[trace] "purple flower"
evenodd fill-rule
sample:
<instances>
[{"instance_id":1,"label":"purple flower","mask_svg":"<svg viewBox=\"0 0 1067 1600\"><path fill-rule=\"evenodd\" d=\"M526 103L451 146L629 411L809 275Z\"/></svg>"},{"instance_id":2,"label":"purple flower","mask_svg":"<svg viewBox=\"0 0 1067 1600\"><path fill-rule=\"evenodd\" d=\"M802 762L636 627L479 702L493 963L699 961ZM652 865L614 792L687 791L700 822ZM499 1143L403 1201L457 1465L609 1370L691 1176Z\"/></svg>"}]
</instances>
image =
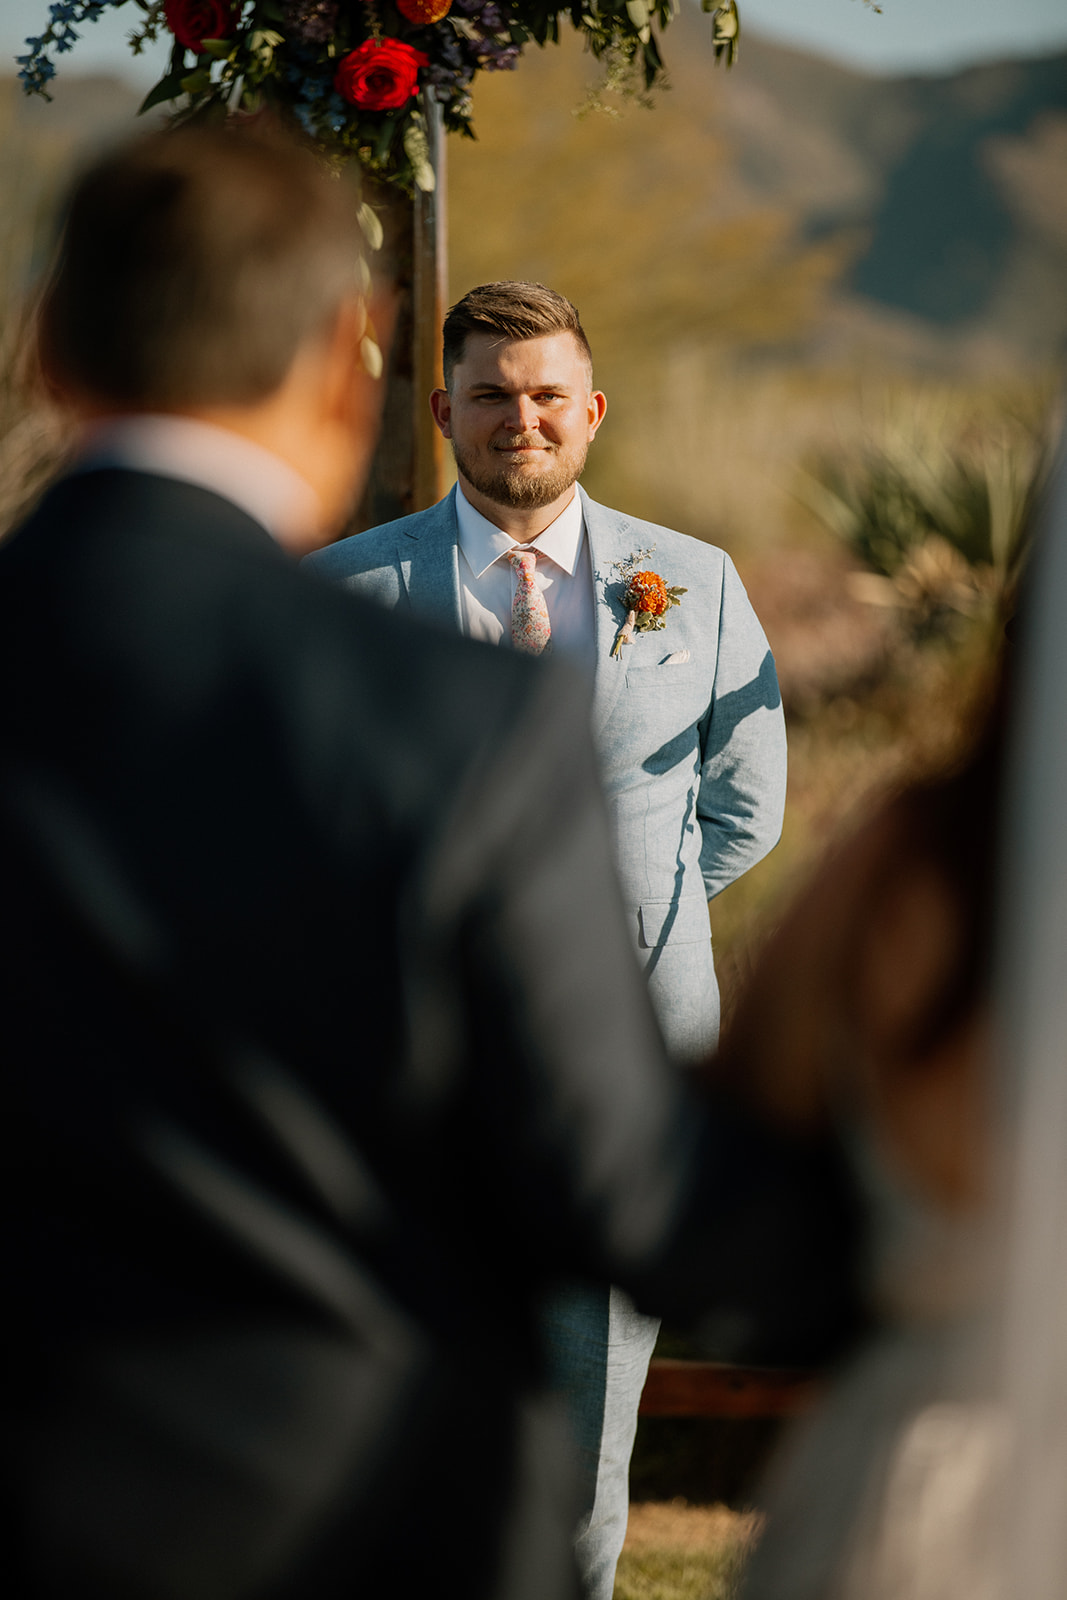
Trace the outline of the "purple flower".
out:
<instances>
[{"instance_id":1,"label":"purple flower","mask_svg":"<svg viewBox=\"0 0 1067 1600\"><path fill-rule=\"evenodd\" d=\"M339 9L338 0L285 0L284 13L285 25L295 38L304 43L315 45L327 44L334 34L337 26Z\"/></svg>"}]
</instances>

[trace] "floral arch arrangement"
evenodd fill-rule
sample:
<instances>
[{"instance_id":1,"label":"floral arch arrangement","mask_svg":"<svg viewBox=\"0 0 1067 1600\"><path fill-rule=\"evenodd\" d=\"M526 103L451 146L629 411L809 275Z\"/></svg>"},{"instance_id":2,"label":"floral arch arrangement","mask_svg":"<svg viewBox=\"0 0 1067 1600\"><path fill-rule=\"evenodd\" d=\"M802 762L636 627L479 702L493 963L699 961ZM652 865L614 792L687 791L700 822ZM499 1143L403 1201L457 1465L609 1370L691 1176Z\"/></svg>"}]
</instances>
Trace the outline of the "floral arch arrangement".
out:
<instances>
[{"instance_id":1,"label":"floral arch arrangement","mask_svg":"<svg viewBox=\"0 0 1067 1600\"><path fill-rule=\"evenodd\" d=\"M134 53L169 33L173 39L168 71L146 98L141 110L176 101L178 120L272 106L290 115L326 153L342 161L355 157L367 172L406 191L434 187L425 113L428 96L437 102L445 129L473 137L470 87L477 72L513 69L527 44L555 42L569 21L613 77L653 88L665 75L655 30L668 26L678 0L414 0L51 0L48 25L17 60L25 91L45 95L56 70L53 58L74 48L78 26L126 5L141 13L128 39ZM736 0L700 0L711 16L716 55L732 65L740 35Z\"/></svg>"}]
</instances>

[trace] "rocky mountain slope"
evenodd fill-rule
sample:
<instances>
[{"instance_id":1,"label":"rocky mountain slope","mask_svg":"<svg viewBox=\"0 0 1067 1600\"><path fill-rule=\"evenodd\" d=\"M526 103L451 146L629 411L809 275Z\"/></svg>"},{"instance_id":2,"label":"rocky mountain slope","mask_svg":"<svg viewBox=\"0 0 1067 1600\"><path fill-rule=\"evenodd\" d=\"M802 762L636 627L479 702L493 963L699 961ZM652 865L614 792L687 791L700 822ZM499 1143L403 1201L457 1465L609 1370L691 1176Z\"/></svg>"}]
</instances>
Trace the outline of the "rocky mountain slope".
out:
<instances>
[{"instance_id":1,"label":"rocky mountain slope","mask_svg":"<svg viewBox=\"0 0 1067 1600\"><path fill-rule=\"evenodd\" d=\"M475 97L479 143L450 149L453 288L501 271L571 281L587 301L607 304L608 323L623 313L733 342L768 345L797 340L834 354L866 344L934 364L1044 359L1067 339L1067 54L973 68L947 77L874 78L746 35L740 62L729 75L714 64L708 19L688 0L662 40L673 83L648 112L631 105L620 115L574 115L599 70L571 39L561 49L529 52L516 73L482 78Z\"/></svg>"}]
</instances>

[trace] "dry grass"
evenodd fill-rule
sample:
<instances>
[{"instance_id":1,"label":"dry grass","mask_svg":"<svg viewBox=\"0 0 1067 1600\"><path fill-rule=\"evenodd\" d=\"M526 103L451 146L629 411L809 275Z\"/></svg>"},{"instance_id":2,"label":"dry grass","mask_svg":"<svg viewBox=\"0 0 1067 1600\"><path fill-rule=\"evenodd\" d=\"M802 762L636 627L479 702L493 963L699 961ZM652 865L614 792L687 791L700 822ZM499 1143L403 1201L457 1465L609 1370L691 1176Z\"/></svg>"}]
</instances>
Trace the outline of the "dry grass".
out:
<instances>
[{"instance_id":1,"label":"dry grass","mask_svg":"<svg viewBox=\"0 0 1067 1600\"><path fill-rule=\"evenodd\" d=\"M736 1593L746 1554L759 1531L760 1519L755 1512L734 1512L723 1506L690 1506L682 1499L664 1503L643 1503L631 1505L627 1538L616 1577L615 1600L728 1600Z\"/></svg>"},{"instance_id":2,"label":"dry grass","mask_svg":"<svg viewBox=\"0 0 1067 1600\"><path fill-rule=\"evenodd\" d=\"M57 194L69 167L73 152L71 137L49 127L29 129L15 85L0 82L0 302L0 537L23 515L62 461L68 444L63 425L35 381L29 331L31 297L47 255Z\"/></svg>"}]
</instances>

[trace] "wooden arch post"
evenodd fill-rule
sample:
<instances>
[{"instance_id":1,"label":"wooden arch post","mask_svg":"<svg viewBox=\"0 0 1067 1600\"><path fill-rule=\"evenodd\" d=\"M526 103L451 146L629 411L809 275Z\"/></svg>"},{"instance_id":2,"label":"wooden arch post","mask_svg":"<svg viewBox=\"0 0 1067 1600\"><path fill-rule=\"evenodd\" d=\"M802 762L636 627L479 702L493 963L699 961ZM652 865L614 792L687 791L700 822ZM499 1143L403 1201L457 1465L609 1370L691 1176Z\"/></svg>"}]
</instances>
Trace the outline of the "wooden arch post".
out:
<instances>
[{"instance_id":1,"label":"wooden arch post","mask_svg":"<svg viewBox=\"0 0 1067 1600\"><path fill-rule=\"evenodd\" d=\"M358 531L428 507L442 497L445 485L444 442L431 418L429 392L442 384L441 331L447 298L447 215L445 142L440 109L430 89L423 91L435 190L417 190L413 201L393 190L380 188L371 201L381 216L385 233L384 254L396 293L396 318L392 346L387 360L385 397L380 440L355 527Z\"/></svg>"}]
</instances>

